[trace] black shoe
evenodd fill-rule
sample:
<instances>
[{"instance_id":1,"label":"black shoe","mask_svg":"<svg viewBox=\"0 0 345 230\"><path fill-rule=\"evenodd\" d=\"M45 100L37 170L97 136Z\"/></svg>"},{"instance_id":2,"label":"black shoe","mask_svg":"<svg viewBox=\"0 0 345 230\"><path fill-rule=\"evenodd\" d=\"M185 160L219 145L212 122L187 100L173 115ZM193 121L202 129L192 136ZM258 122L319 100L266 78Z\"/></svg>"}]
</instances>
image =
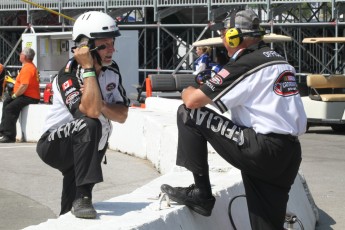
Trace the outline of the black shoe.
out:
<instances>
[{"instance_id":1,"label":"black shoe","mask_svg":"<svg viewBox=\"0 0 345 230\"><path fill-rule=\"evenodd\" d=\"M0 137L0 143L13 143L17 141L14 139L12 139L4 135Z\"/></svg>"},{"instance_id":2,"label":"black shoe","mask_svg":"<svg viewBox=\"0 0 345 230\"><path fill-rule=\"evenodd\" d=\"M85 196L74 200L72 207L72 211L71 209L72 214L79 218L91 219L95 219L97 217L97 213L92 204L92 201L90 197Z\"/></svg>"},{"instance_id":3,"label":"black shoe","mask_svg":"<svg viewBox=\"0 0 345 230\"><path fill-rule=\"evenodd\" d=\"M199 189L195 187L194 183L188 187L171 187L170 185L164 184L161 187L161 191L167 194L171 200L172 200L180 204L184 204L190 208L194 211L204 216L210 216L215 203L215 197L211 196L208 198L201 197Z\"/></svg>"}]
</instances>

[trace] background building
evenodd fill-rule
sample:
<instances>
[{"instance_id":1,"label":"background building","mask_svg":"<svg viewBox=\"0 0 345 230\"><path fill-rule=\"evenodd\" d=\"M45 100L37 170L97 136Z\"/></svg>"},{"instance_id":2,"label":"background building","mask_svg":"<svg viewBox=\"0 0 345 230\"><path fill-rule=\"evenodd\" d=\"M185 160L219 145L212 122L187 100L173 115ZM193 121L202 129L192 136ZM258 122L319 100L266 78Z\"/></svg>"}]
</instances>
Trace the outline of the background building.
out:
<instances>
[{"instance_id":1,"label":"background building","mask_svg":"<svg viewBox=\"0 0 345 230\"><path fill-rule=\"evenodd\" d=\"M74 22L67 17L75 19L81 13L92 10L105 11L118 21L121 30L137 30L139 34L139 56L134 58L139 58L139 83L148 73L192 72L192 58L184 58L184 54L190 51L195 55L192 44L196 40L217 36L216 32L209 31L209 25L224 18L227 12L239 9L250 8L254 9L260 17L264 28L275 33L293 37L293 42L277 43L271 44L271 47L286 57L289 62L295 66L297 72L320 73L326 73L343 72L345 62L343 44L302 44L302 40L307 37L342 37L344 33L344 0L231 0L100 0L96 1L91 0L0 0L0 63L5 63L8 69L16 68L20 65L18 57L22 46L15 45L20 41L21 33L37 32L70 31Z\"/></svg>"}]
</instances>

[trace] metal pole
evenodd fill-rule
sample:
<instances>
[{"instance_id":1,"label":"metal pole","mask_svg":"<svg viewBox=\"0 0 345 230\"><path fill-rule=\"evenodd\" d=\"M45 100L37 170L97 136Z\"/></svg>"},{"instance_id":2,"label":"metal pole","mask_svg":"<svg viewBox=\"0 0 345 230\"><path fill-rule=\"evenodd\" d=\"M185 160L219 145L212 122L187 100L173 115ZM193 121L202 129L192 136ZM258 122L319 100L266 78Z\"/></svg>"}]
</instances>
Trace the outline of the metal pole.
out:
<instances>
[{"instance_id":1,"label":"metal pole","mask_svg":"<svg viewBox=\"0 0 345 230\"><path fill-rule=\"evenodd\" d=\"M144 67L146 70L147 64L147 28L144 28L144 61L145 67ZM146 8L144 8L144 12L145 18L144 16L145 23L146 25L147 21L147 12ZM144 79L143 79L144 81L147 75L147 73L145 70L144 74Z\"/></svg>"},{"instance_id":2,"label":"metal pole","mask_svg":"<svg viewBox=\"0 0 345 230\"><path fill-rule=\"evenodd\" d=\"M22 40L22 35L18 40L14 47L13 48L11 52L4 63L4 67L6 67L6 66L13 54L16 50L18 46ZM23 33L25 33L29 28L28 26L24 31Z\"/></svg>"},{"instance_id":3,"label":"metal pole","mask_svg":"<svg viewBox=\"0 0 345 230\"><path fill-rule=\"evenodd\" d=\"M159 27L160 23L159 21L157 24L158 25L157 28L157 68L158 70L162 69L160 67L160 25Z\"/></svg>"},{"instance_id":4,"label":"metal pole","mask_svg":"<svg viewBox=\"0 0 345 230\"><path fill-rule=\"evenodd\" d=\"M189 55L189 54L194 48L193 44L191 47L185 55L174 71L173 74L175 74L182 65L183 63ZM209 26L208 24L203 30L199 36L196 41L199 41L200 39L204 34L207 30Z\"/></svg>"},{"instance_id":5,"label":"metal pole","mask_svg":"<svg viewBox=\"0 0 345 230\"><path fill-rule=\"evenodd\" d=\"M207 9L208 13L208 21L211 21L211 12L212 12L211 8L212 10L211 5L211 0L207 0L207 7L208 11Z\"/></svg>"},{"instance_id":6,"label":"metal pole","mask_svg":"<svg viewBox=\"0 0 345 230\"><path fill-rule=\"evenodd\" d=\"M335 7L335 0L332 0L332 17L334 18L335 22L335 37L338 37L338 11ZM337 69L338 67L338 43L335 43L335 53L334 64L334 68ZM337 74L340 71L336 71Z\"/></svg>"},{"instance_id":7,"label":"metal pole","mask_svg":"<svg viewBox=\"0 0 345 230\"><path fill-rule=\"evenodd\" d=\"M26 0L20 0L26 3L30 4L45 10L49 12L63 17L69 20L74 21L75 21L75 19L63 14L50 9L36 3Z\"/></svg>"},{"instance_id":8,"label":"metal pole","mask_svg":"<svg viewBox=\"0 0 345 230\"><path fill-rule=\"evenodd\" d=\"M157 4L158 0L154 0L153 2L154 6L154 21L157 21L157 17L158 11Z\"/></svg>"}]
</instances>

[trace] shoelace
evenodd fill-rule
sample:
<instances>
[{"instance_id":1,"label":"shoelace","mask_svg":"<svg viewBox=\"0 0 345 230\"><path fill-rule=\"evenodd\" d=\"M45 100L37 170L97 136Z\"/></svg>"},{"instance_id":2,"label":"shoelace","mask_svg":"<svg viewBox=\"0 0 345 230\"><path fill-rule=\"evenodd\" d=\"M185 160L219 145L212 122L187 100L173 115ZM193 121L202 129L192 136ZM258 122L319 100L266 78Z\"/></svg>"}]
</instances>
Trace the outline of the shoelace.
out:
<instances>
[{"instance_id":1,"label":"shoelace","mask_svg":"<svg viewBox=\"0 0 345 230\"><path fill-rule=\"evenodd\" d=\"M184 187L185 188L180 188L178 189L184 191L187 196L192 196L194 191L196 187L195 188L195 184L192 184L186 188Z\"/></svg>"}]
</instances>

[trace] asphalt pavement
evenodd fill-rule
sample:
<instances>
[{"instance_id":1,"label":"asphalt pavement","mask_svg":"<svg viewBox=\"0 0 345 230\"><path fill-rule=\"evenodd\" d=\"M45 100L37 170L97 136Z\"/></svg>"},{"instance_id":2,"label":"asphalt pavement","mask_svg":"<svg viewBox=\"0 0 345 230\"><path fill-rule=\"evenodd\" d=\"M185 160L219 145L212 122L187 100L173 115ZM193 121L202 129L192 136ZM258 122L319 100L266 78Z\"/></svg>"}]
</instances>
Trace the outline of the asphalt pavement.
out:
<instances>
[{"instance_id":1,"label":"asphalt pavement","mask_svg":"<svg viewBox=\"0 0 345 230\"><path fill-rule=\"evenodd\" d=\"M48 219L55 218L59 215L62 184L62 176L59 171L48 166L40 160L36 152L36 143L13 143L9 144L0 144L0 230L14 230L37 224L44 222ZM93 202L97 202L107 200L117 196L129 193L161 175L159 174L149 161L141 159L117 152L109 150L106 152L107 161L106 165L102 163L104 182L95 185L93 195Z\"/></svg>"},{"instance_id":2,"label":"asphalt pavement","mask_svg":"<svg viewBox=\"0 0 345 230\"><path fill-rule=\"evenodd\" d=\"M0 144L0 230L14 230L41 223L50 218L56 218L59 214L62 176L58 171L47 166L40 160L35 151L36 143L13 143L9 144ZM300 170L304 175L318 209L320 218L315 230L345 230L345 134L335 134L329 127L312 127L309 132L300 138L302 146L303 158ZM96 185L94 190L93 197L94 202L103 201L122 194L128 193L160 176L148 161L117 152L108 150L107 155L108 164L103 166L104 182Z\"/></svg>"}]
</instances>

